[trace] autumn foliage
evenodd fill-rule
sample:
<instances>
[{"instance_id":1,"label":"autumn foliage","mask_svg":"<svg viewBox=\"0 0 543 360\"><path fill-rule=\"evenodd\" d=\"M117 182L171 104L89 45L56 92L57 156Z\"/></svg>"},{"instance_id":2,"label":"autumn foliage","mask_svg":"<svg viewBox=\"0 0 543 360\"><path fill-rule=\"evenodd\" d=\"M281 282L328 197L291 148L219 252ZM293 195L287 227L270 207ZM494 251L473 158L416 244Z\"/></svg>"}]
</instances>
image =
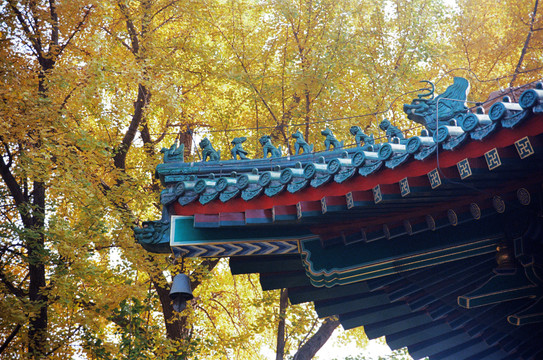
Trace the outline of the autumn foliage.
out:
<instances>
[{"instance_id":1,"label":"autumn foliage","mask_svg":"<svg viewBox=\"0 0 543 360\"><path fill-rule=\"evenodd\" d=\"M332 319L318 321L309 306L290 307L278 292L262 293L255 276L232 278L225 262L188 260L184 269L190 273L196 297L191 308L181 314L174 312L168 298L170 276L181 269L167 257L147 254L133 239L132 226L160 215L158 192L161 186L153 176L155 167L161 160L160 149L179 139L185 143L187 160L198 160L193 139L206 135L227 155L231 139L246 135L249 157L261 157L258 137L271 134L274 142L289 150L290 133L299 130L321 150L319 131L327 125L348 142L348 127L356 124L379 137L377 123L385 117L403 128L410 127L400 105L410 101L421 80L432 80L440 92L457 75L471 80L470 102L484 101L486 93L542 78L543 23L539 1L400 0L390 1L309 0L289 1L65 0L3 0L0 6L0 355L5 359L46 358L139 359L143 358L264 359L271 353L304 357L302 349L320 329L339 325Z\"/></svg>"}]
</instances>

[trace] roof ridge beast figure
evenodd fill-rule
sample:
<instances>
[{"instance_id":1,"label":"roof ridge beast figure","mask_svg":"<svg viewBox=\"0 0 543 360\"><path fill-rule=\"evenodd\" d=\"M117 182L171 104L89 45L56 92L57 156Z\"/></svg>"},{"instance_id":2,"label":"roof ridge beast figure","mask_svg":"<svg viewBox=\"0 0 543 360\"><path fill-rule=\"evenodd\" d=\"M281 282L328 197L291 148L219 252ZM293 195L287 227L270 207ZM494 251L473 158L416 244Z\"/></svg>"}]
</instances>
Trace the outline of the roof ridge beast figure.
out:
<instances>
[{"instance_id":1,"label":"roof ridge beast figure","mask_svg":"<svg viewBox=\"0 0 543 360\"><path fill-rule=\"evenodd\" d=\"M299 155L300 148L301 150L302 148L304 154L312 152L313 150L314 145L309 145L305 140L302 133L298 130L296 132L292 134L292 138L296 139L295 144L295 155Z\"/></svg>"},{"instance_id":2,"label":"roof ridge beast figure","mask_svg":"<svg viewBox=\"0 0 543 360\"><path fill-rule=\"evenodd\" d=\"M272 144L270 135L264 135L260 137L259 141L263 148L263 158L267 158L269 154L272 158L278 157L281 157L281 147L276 147Z\"/></svg>"},{"instance_id":3,"label":"roof ridge beast figure","mask_svg":"<svg viewBox=\"0 0 543 360\"><path fill-rule=\"evenodd\" d=\"M220 151L218 152L214 149L209 139L205 138L200 141L199 145L202 150L202 161L205 162L209 157L209 161L219 161L220 159Z\"/></svg>"},{"instance_id":4,"label":"roof ridge beast figure","mask_svg":"<svg viewBox=\"0 0 543 360\"><path fill-rule=\"evenodd\" d=\"M468 108L466 102L470 87L469 81L461 77L454 77L453 84L448 87L445 92L433 99L434 91L434 84L426 80L422 81L431 85L432 89L424 89L427 91L418 95L418 98L413 100L411 104L404 104L403 109L409 119L425 126L431 135L435 132L438 126L442 125L446 125L449 120L462 113L466 112ZM431 97L428 99L423 99L426 97Z\"/></svg>"},{"instance_id":5,"label":"roof ridge beast figure","mask_svg":"<svg viewBox=\"0 0 543 360\"><path fill-rule=\"evenodd\" d=\"M339 142L335 137L332 132L327 126L326 129L321 131L321 135L325 136L325 142L326 151L330 150L331 145L335 149L339 149L343 147L344 143L343 141Z\"/></svg>"}]
</instances>

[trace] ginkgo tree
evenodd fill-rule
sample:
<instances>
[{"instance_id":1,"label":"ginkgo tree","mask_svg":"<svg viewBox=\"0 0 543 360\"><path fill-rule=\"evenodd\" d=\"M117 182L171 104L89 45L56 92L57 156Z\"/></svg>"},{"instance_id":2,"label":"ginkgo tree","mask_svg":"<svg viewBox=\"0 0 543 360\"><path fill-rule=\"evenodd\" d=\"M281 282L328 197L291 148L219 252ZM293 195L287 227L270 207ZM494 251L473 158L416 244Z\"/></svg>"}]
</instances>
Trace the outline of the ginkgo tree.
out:
<instances>
[{"instance_id":1,"label":"ginkgo tree","mask_svg":"<svg viewBox=\"0 0 543 360\"><path fill-rule=\"evenodd\" d=\"M289 306L286 290L262 294L255 277L229 278L227 267L216 259L186 260L184 271L189 272L196 297L193 307L180 314L174 311L168 297L170 278L182 268L164 256L147 254L133 239L132 227L140 221L160 216L159 183L152 175L161 158L159 150L180 139L185 145L187 160L198 160L193 135L207 136L227 155L232 137L247 136L251 157L260 157L259 135L270 134L288 150L291 133L298 129L321 151L320 130L329 125L341 141L352 142L347 135L350 125L359 125L378 136L377 123L386 116L398 124L406 121L400 105L410 101L423 79L434 80L437 90L445 88L453 76L464 76L472 80L474 102L498 87L515 86L541 78L543 29L539 1L468 1L444 2L440 0L348 1L201 1L156 0L26 1L2 0L0 10L0 355L13 358L142 358L258 358L256 351L267 347L279 360L288 356L307 359L318 351L317 339L327 339L339 323L335 319L318 320L309 305Z\"/></svg>"}]
</instances>

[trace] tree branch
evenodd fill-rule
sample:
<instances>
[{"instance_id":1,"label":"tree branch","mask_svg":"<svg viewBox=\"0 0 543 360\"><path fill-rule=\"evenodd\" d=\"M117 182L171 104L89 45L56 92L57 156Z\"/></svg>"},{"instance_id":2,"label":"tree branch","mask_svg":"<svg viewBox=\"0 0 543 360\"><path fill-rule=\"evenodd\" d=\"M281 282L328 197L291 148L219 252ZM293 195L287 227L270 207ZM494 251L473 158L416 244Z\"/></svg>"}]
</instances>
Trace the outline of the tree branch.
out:
<instances>
[{"instance_id":1,"label":"tree branch","mask_svg":"<svg viewBox=\"0 0 543 360\"><path fill-rule=\"evenodd\" d=\"M114 163L116 168L124 170L125 168L126 157L129 149L137 133L138 128L142 120L144 109L148 102L149 94L144 85L138 83L138 96L136 101L134 104L134 112L129 126L123 138L121 143L117 148L114 157Z\"/></svg>"},{"instance_id":2,"label":"tree branch","mask_svg":"<svg viewBox=\"0 0 543 360\"><path fill-rule=\"evenodd\" d=\"M523 62L525 56L531 39L531 37L534 31L534 25L537 13L539 0L535 0L534 9L531 16L530 27L518 62L514 73L509 85L509 87L513 87L514 82L516 79L521 69Z\"/></svg>"},{"instance_id":3,"label":"tree branch","mask_svg":"<svg viewBox=\"0 0 543 360\"><path fill-rule=\"evenodd\" d=\"M15 296L19 299L24 299L28 294L21 289L12 284L6 277L3 271L0 270L0 282Z\"/></svg>"},{"instance_id":4,"label":"tree branch","mask_svg":"<svg viewBox=\"0 0 543 360\"><path fill-rule=\"evenodd\" d=\"M324 322L313 336L298 350L294 356L293 360L309 360L313 358L318 351L326 342L330 337L335 329L339 326L340 322L336 319L328 318Z\"/></svg>"},{"instance_id":5,"label":"tree branch","mask_svg":"<svg viewBox=\"0 0 543 360\"><path fill-rule=\"evenodd\" d=\"M75 36L82 28L90 13L93 8L93 4L86 9L86 10L81 21L77 24L74 30L70 35L64 44L60 47L58 55L60 55L69 44ZM58 44L58 38L57 40L57 46Z\"/></svg>"},{"instance_id":6,"label":"tree branch","mask_svg":"<svg viewBox=\"0 0 543 360\"><path fill-rule=\"evenodd\" d=\"M59 26L58 15L55 3L55 0L49 0L50 15L52 22L51 37L50 41L49 52L56 51L58 51L57 50L53 48L59 46Z\"/></svg>"},{"instance_id":7,"label":"tree branch","mask_svg":"<svg viewBox=\"0 0 543 360\"><path fill-rule=\"evenodd\" d=\"M284 354L286 342L285 334L286 322L286 310L288 306L288 290L284 287L280 292L279 316L279 320L277 330L276 353L276 360L284 360Z\"/></svg>"},{"instance_id":8,"label":"tree branch","mask_svg":"<svg viewBox=\"0 0 543 360\"><path fill-rule=\"evenodd\" d=\"M22 325L18 324L16 326L10 334L6 339L0 348L0 354L2 354L7 347L14 338L21 328L21 326Z\"/></svg>"},{"instance_id":9,"label":"tree branch","mask_svg":"<svg viewBox=\"0 0 543 360\"><path fill-rule=\"evenodd\" d=\"M118 0L117 4L122 14L125 18L126 22L127 30L129 34L131 41L131 46L130 50L134 55L138 56L139 52L139 43L137 33L137 31L132 21L129 16L129 12L127 6L119 1Z\"/></svg>"},{"instance_id":10,"label":"tree branch","mask_svg":"<svg viewBox=\"0 0 543 360\"><path fill-rule=\"evenodd\" d=\"M27 209L24 209L24 204L28 203L28 199L23 193L21 187L12 173L9 166L5 164L4 160L2 156L0 156L0 174L10 193L14 200L24 225L28 227L32 225L30 219L26 213Z\"/></svg>"},{"instance_id":11,"label":"tree branch","mask_svg":"<svg viewBox=\"0 0 543 360\"><path fill-rule=\"evenodd\" d=\"M40 56L42 52L41 44L39 39L39 35L32 32L25 20L23 15L16 5L12 0L8 0L9 4L12 10L15 14L19 22L22 27L25 34L31 43L36 55Z\"/></svg>"},{"instance_id":12,"label":"tree branch","mask_svg":"<svg viewBox=\"0 0 543 360\"><path fill-rule=\"evenodd\" d=\"M104 27L101 27L102 31L103 30L109 35L113 37L118 41L127 49L131 52L132 52L132 48L121 39L117 36L112 33L111 31Z\"/></svg>"}]
</instances>

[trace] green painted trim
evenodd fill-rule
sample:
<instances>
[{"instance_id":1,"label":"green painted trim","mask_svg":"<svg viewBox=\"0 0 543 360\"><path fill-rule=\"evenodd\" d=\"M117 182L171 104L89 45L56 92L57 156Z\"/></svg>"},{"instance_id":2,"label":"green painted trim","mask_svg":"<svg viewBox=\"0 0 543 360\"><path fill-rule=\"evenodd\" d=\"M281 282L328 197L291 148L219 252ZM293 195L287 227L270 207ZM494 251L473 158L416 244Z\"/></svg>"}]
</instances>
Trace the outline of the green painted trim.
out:
<instances>
[{"instance_id":1,"label":"green painted trim","mask_svg":"<svg viewBox=\"0 0 543 360\"><path fill-rule=\"evenodd\" d=\"M401 236L392 240L384 240L367 243L358 243L347 246L337 246L324 249L321 245L319 240L301 240L301 246L302 260L308 276L315 287L329 287L357 282L444 263L494 252L503 234L494 230L499 228L496 224L497 218L493 218L442 229L436 232ZM459 237L458 234L469 234L469 237Z\"/></svg>"},{"instance_id":2,"label":"green painted trim","mask_svg":"<svg viewBox=\"0 0 543 360\"><path fill-rule=\"evenodd\" d=\"M194 216L179 216L175 215L171 217L170 247L174 247L186 245L209 245L242 242L281 241L290 240L313 239L319 238L312 234L305 227L295 228L291 227L285 228L274 226L265 226L243 227L241 231L239 227L225 228L194 228Z\"/></svg>"}]
</instances>

